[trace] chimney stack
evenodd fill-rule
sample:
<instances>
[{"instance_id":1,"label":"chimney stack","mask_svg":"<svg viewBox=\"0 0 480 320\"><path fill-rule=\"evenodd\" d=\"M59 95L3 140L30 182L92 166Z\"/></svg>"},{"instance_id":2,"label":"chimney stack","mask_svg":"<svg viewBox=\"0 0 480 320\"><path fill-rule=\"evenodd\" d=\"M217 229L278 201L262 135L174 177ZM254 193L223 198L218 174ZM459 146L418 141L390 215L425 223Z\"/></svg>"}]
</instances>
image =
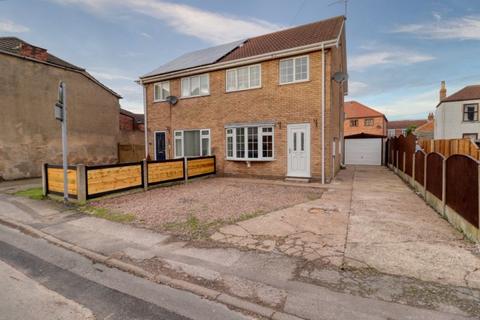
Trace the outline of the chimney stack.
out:
<instances>
[{"instance_id":1,"label":"chimney stack","mask_svg":"<svg viewBox=\"0 0 480 320\"><path fill-rule=\"evenodd\" d=\"M430 121L434 120L434 116L433 112L430 112L428 115L428 121Z\"/></svg>"},{"instance_id":2,"label":"chimney stack","mask_svg":"<svg viewBox=\"0 0 480 320\"><path fill-rule=\"evenodd\" d=\"M447 95L447 91L445 81L441 81L441 86L439 94L439 100L441 101L446 98Z\"/></svg>"},{"instance_id":3,"label":"chimney stack","mask_svg":"<svg viewBox=\"0 0 480 320\"><path fill-rule=\"evenodd\" d=\"M48 55L47 50L39 47L36 47L26 43L21 43L20 48L20 54L27 57L42 61L47 61Z\"/></svg>"}]
</instances>

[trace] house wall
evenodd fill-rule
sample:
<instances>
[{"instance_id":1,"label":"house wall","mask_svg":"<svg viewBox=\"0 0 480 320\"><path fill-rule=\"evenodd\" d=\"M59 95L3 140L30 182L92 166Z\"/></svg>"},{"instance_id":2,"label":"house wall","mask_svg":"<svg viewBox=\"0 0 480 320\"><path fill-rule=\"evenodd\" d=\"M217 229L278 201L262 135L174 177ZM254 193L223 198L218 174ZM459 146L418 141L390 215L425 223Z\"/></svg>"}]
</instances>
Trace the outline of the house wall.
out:
<instances>
[{"instance_id":1,"label":"house wall","mask_svg":"<svg viewBox=\"0 0 480 320\"><path fill-rule=\"evenodd\" d=\"M150 156L154 159L154 131L166 131L168 158L173 158L173 143L171 134L177 129L211 129L211 153L217 155L217 171L221 174L252 175L270 177L283 177L287 175L287 124L302 123L309 123L311 130L311 172L313 179L321 177L321 68L321 51L309 53L309 81L293 84L279 85L279 60L272 60L261 63L261 88L227 93L225 89L225 70L210 72L210 96L179 99L178 103L171 108L167 102L153 102L153 83L146 85L148 126L148 139ZM275 122L274 135L274 161L251 162L249 167L245 161L225 160L225 125L231 123L256 123L270 121ZM326 166L330 163L331 149L331 142L334 136L339 139L342 126L330 123L333 121L340 122L340 104L343 109L343 96L332 103L330 90L339 90L327 86L326 91ZM180 96L180 79L172 79L170 83L171 95ZM331 55L331 51L326 51L327 70L326 79L329 80ZM332 175L327 166L326 174L327 179Z\"/></svg>"},{"instance_id":2,"label":"house wall","mask_svg":"<svg viewBox=\"0 0 480 320\"><path fill-rule=\"evenodd\" d=\"M344 126L345 134L346 136L351 135L363 133L387 136L387 122L383 116L378 117L371 117L353 118L349 118L345 119ZM365 126L365 119L373 119L374 121L373 126ZM352 127L349 121L354 119L358 120L358 127Z\"/></svg>"},{"instance_id":3,"label":"house wall","mask_svg":"<svg viewBox=\"0 0 480 320\"><path fill-rule=\"evenodd\" d=\"M40 176L42 162L61 163L62 158L61 147L61 123L54 118L54 105L58 97L58 84L61 79L67 84L69 162L70 163L111 163L117 161L117 142L119 130L119 99L80 73L39 63L0 53L0 108L2 112L0 130L0 179L13 179Z\"/></svg>"},{"instance_id":4,"label":"house wall","mask_svg":"<svg viewBox=\"0 0 480 320\"><path fill-rule=\"evenodd\" d=\"M144 145L145 143L144 127L142 123L142 125L135 124L135 119L127 115L120 113L119 118L119 136L118 143L123 144L127 144Z\"/></svg>"},{"instance_id":5,"label":"house wall","mask_svg":"<svg viewBox=\"0 0 480 320\"><path fill-rule=\"evenodd\" d=\"M434 128L434 139L455 139L462 138L464 133L476 133L480 137L480 121L472 122L463 122L463 105L470 103L478 103L480 106L480 100L470 100L468 101L448 102L444 102L439 105L435 111Z\"/></svg>"}]
</instances>

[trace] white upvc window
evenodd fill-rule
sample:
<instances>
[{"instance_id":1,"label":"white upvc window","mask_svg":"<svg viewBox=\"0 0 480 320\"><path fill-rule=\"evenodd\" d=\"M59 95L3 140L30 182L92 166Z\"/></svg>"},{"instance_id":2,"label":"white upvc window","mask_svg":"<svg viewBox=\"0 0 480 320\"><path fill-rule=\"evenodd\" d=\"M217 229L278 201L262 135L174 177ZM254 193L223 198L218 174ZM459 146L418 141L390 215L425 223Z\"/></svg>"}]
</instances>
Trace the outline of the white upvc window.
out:
<instances>
[{"instance_id":1,"label":"white upvc window","mask_svg":"<svg viewBox=\"0 0 480 320\"><path fill-rule=\"evenodd\" d=\"M279 82L281 84L285 84L305 81L309 80L309 55L297 57L280 60L279 65L279 73L280 77Z\"/></svg>"},{"instance_id":2,"label":"white upvc window","mask_svg":"<svg viewBox=\"0 0 480 320\"><path fill-rule=\"evenodd\" d=\"M226 128L226 160L264 161L273 160L274 158L274 129L272 125L266 125L259 126L254 125L250 126L246 126L230 127Z\"/></svg>"},{"instance_id":3,"label":"white upvc window","mask_svg":"<svg viewBox=\"0 0 480 320\"><path fill-rule=\"evenodd\" d=\"M260 63L255 65L248 66L232 69L228 69L226 72L226 91L228 92L244 90L256 88L261 88L261 67Z\"/></svg>"},{"instance_id":4,"label":"white upvc window","mask_svg":"<svg viewBox=\"0 0 480 320\"><path fill-rule=\"evenodd\" d=\"M183 98L187 97L204 96L210 94L209 81L209 74L198 75L189 77L185 77L181 79L181 97Z\"/></svg>"},{"instance_id":5,"label":"white upvc window","mask_svg":"<svg viewBox=\"0 0 480 320\"><path fill-rule=\"evenodd\" d=\"M155 83L154 86L154 102L161 101L165 101L168 96L170 96L170 85L169 81L165 81L163 82Z\"/></svg>"},{"instance_id":6,"label":"white upvc window","mask_svg":"<svg viewBox=\"0 0 480 320\"><path fill-rule=\"evenodd\" d=\"M175 158L190 157L208 156L211 152L211 144L210 129L198 129L193 130L174 130L174 152Z\"/></svg>"},{"instance_id":7,"label":"white upvc window","mask_svg":"<svg viewBox=\"0 0 480 320\"><path fill-rule=\"evenodd\" d=\"M388 137L394 137L396 134L396 130L394 129L388 129Z\"/></svg>"}]
</instances>

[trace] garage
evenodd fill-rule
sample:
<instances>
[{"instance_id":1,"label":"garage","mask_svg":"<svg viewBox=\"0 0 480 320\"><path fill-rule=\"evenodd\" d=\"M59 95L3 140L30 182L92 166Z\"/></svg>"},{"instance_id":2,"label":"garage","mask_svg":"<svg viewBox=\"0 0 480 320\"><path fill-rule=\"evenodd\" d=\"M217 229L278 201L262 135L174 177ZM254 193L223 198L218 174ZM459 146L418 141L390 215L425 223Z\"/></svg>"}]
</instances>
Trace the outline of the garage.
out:
<instances>
[{"instance_id":1,"label":"garage","mask_svg":"<svg viewBox=\"0 0 480 320\"><path fill-rule=\"evenodd\" d=\"M362 133L345 137L345 165L382 165L382 161L384 138L383 136L374 135L366 134Z\"/></svg>"}]
</instances>

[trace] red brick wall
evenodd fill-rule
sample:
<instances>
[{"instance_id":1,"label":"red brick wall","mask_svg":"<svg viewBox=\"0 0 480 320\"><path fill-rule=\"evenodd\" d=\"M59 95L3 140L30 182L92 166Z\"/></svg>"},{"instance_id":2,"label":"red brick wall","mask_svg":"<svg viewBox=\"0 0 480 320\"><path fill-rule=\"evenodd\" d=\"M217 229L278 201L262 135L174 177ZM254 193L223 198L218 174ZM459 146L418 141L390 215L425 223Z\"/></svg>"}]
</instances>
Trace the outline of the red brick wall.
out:
<instances>
[{"instance_id":1,"label":"red brick wall","mask_svg":"<svg viewBox=\"0 0 480 320\"><path fill-rule=\"evenodd\" d=\"M125 115L121 113L119 118L119 122L120 130L133 131L134 129L134 120L132 117Z\"/></svg>"},{"instance_id":2,"label":"red brick wall","mask_svg":"<svg viewBox=\"0 0 480 320\"><path fill-rule=\"evenodd\" d=\"M225 70L210 72L210 96L180 99L172 109L170 122L170 105L165 102L153 102L153 84L147 84L147 107L150 156L154 158L154 131L167 130L167 151L169 158L173 158L173 142L170 137L174 130L183 129L211 129L211 152L217 156L217 169L218 173L231 174L282 177L287 176L287 124L310 123L311 149L311 173L314 178L321 178L321 73L321 51L309 53L309 81L279 86L279 60L272 60L261 63L261 88L235 92L225 93ZM236 123L262 122L263 121L274 121L274 161L252 162L248 167L245 161L231 161L225 159L225 124ZM330 92L336 90L327 85L326 92L326 158L330 155L332 135L339 137L341 129L339 122L340 102L343 110L343 95L331 105ZM170 83L171 95L180 96L180 79L172 79ZM326 51L327 66L331 59L331 51ZM326 78L328 82L331 70L328 66Z\"/></svg>"},{"instance_id":3,"label":"red brick wall","mask_svg":"<svg viewBox=\"0 0 480 320\"><path fill-rule=\"evenodd\" d=\"M387 136L387 123L384 117L367 117L365 118L349 118L345 119L344 126L345 135L350 135L364 133L378 135L382 135ZM365 126L365 119L373 119L373 126ZM351 125L351 120L357 120L358 126L353 128Z\"/></svg>"}]
</instances>

